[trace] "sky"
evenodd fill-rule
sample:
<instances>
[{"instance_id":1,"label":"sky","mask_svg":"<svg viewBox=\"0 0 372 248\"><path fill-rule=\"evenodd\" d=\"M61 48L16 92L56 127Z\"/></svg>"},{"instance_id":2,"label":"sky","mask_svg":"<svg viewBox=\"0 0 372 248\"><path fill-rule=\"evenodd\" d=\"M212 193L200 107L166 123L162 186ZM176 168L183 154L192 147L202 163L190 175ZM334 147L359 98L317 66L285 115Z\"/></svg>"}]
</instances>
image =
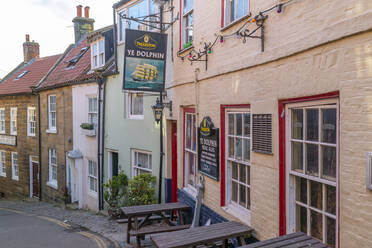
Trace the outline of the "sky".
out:
<instances>
[{"instance_id":1,"label":"sky","mask_svg":"<svg viewBox=\"0 0 372 248\"><path fill-rule=\"evenodd\" d=\"M97 29L113 24L112 5L119 0L13 0L3 2L0 9L0 28L1 32L0 47L0 78L2 78L19 64L23 61L23 44L25 41L25 35L29 33L31 42L33 40L40 44L40 57L58 54L64 52L68 45L74 43L74 32L72 20L76 15L76 5L90 6L90 18L95 19L94 28Z\"/></svg>"}]
</instances>

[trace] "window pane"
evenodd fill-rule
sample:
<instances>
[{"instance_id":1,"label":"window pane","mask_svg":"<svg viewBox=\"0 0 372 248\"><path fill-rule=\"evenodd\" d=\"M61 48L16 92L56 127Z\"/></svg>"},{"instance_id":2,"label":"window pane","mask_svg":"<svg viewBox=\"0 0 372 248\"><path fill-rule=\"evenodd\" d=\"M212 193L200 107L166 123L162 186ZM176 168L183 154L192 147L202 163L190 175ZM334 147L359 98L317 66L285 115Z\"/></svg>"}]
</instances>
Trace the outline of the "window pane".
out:
<instances>
[{"instance_id":1,"label":"window pane","mask_svg":"<svg viewBox=\"0 0 372 248\"><path fill-rule=\"evenodd\" d=\"M235 138L235 158L238 159L242 159L242 139L240 138Z\"/></svg>"},{"instance_id":2,"label":"window pane","mask_svg":"<svg viewBox=\"0 0 372 248\"><path fill-rule=\"evenodd\" d=\"M227 0L227 3L228 1L230 12L229 10L230 22L231 22L235 20L235 6L236 0Z\"/></svg>"},{"instance_id":3,"label":"window pane","mask_svg":"<svg viewBox=\"0 0 372 248\"><path fill-rule=\"evenodd\" d=\"M302 207L303 206L296 205L296 231L300 231L306 234L307 232L307 212L306 208Z\"/></svg>"},{"instance_id":4,"label":"window pane","mask_svg":"<svg viewBox=\"0 0 372 248\"><path fill-rule=\"evenodd\" d=\"M318 176L319 167L318 156L318 145L308 144L306 144L306 174L312 175L314 176Z\"/></svg>"},{"instance_id":5,"label":"window pane","mask_svg":"<svg viewBox=\"0 0 372 248\"><path fill-rule=\"evenodd\" d=\"M244 207L246 207L246 186L239 184L239 204Z\"/></svg>"},{"instance_id":6,"label":"window pane","mask_svg":"<svg viewBox=\"0 0 372 248\"><path fill-rule=\"evenodd\" d=\"M248 139L243 139L244 145L244 160L249 161L250 159L250 140Z\"/></svg>"},{"instance_id":7,"label":"window pane","mask_svg":"<svg viewBox=\"0 0 372 248\"><path fill-rule=\"evenodd\" d=\"M336 147L322 146L321 145L322 153L322 164L323 168L322 172L322 177L327 179L334 180L336 179Z\"/></svg>"},{"instance_id":8,"label":"window pane","mask_svg":"<svg viewBox=\"0 0 372 248\"><path fill-rule=\"evenodd\" d=\"M310 181L310 205L320 210L322 210L322 196L323 198L322 189L322 184L314 181Z\"/></svg>"},{"instance_id":9,"label":"window pane","mask_svg":"<svg viewBox=\"0 0 372 248\"><path fill-rule=\"evenodd\" d=\"M331 185L326 185L326 210L328 213L336 215L336 187L330 186Z\"/></svg>"},{"instance_id":10,"label":"window pane","mask_svg":"<svg viewBox=\"0 0 372 248\"><path fill-rule=\"evenodd\" d=\"M234 133L234 115L232 114L228 114L228 134L233 135Z\"/></svg>"},{"instance_id":11,"label":"window pane","mask_svg":"<svg viewBox=\"0 0 372 248\"><path fill-rule=\"evenodd\" d=\"M292 160L291 162L292 170L294 170L302 172L303 170L303 144L299 142L292 142Z\"/></svg>"},{"instance_id":12,"label":"window pane","mask_svg":"<svg viewBox=\"0 0 372 248\"><path fill-rule=\"evenodd\" d=\"M336 220L332 218L328 217L326 217L326 245L329 247L335 247L336 241Z\"/></svg>"},{"instance_id":13,"label":"window pane","mask_svg":"<svg viewBox=\"0 0 372 248\"><path fill-rule=\"evenodd\" d=\"M248 113L244 113L243 115L244 119L243 117L244 123L244 136L250 136L250 114Z\"/></svg>"},{"instance_id":14,"label":"window pane","mask_svg":"<svg viewBox=\"0 0 372 248\"><path fill-rule=\"evenodd\" d=\"M138 153L138 162L137 166L140 167L144 168L148 168L147 162L148 164L148 158L147 154L143 153Z\"/></svg>"},{"instance_id":15,"label":"window pane","mask_svg":"<svg viewBox=\"0 0 372 248\"><path fill-rule=\"evenodd\" d=\"M246 0L237 0L237 18L240 18L244 16L244 1Z\"/></svg>"},{"instance_id":16,"label":"window pane","mask_svg":"<svg viewBox=\"0 0 372 248\"><path fill-rule=\"evenodd\" d=\"M236 182L232 181L232 191L231 200L235 202L237 202L238 188L238 184Z\"/></svg>"},{"instance_id":17,"label":"window pane","mask_svg":"<svg viewBox=\"0 0 372 248\"><path fill-rule=\"evenodd\" d=\"M247 166L247 184L250 185L250 166Z\"/></svg>"},{"instance_id":18,"label":"window pane","mask_svg":"<svg viewBox=\"0 0 372 248\"><path fill-rule=\"evenodd\" d=\"M195 177L195 155L192 153L188 153L189 155L189 184L194 185L195 181L194 183Z\"/></svg>"},{"instance_id":19,"label":"window pane","mask_svg":"<svg viewBox=\"0 0 372 248\"><path fill-rule=\"evenodd\" d=\"M303 110L301 109L293 109L292 112L292 138L295 139L303 139Z\"/></svg>"},{"instance_id":20,"label":"window pane","mask_svg":"<svg viewBox=\"0 0 372 248\"><path fill-rule=\"evenodd\" d=\"M247 194L247 208L250 209L250 188L246 188Z\"/></svg>"},{"instance_id":21,"label":"window pane","mask_svg":"<svg viewBox=\"0 0 372 248\"><path fill-rule=\"evenodd\" d=\"M240 164L239 167L239 181L243 183L246 183L246 168L247 166Z\"/></svg>"},{"instance_id":22,"label":"window pane","mask_svg":"<svg viewBox=\"0 0 372 248\"><path fill-rule=\"evenodd\" d=\"M234 162L231 162L232 174L232 178L236 180L238 180L238 164Z\"/></svg>"},{"instance_id":23,"label":"window pane","mask_svg":"<svg viewBox=\"0 0 372 248\"><path fill-rule=\"evenodd\" d=\"M186 117L186 148L192 149L191 148L191 128L192 120L191 115L187 114Z\"/></svg>"},{"instance_id":24,"label":"window pane","mask_svg":"<svg viewBox=\"0 0 372 248\"><path fill-rule=\"evenodd\" d=\"M104 41L102 40L100 41L99 42L99 50L101 53L104 52Z\"/></svg>"},{"instance_id":25,"label":"window pane","mask_svg":"<svg viewBox=\"0 0 372 248\"><path fill-rule=\"evenodd\" d=\"M336 142L337 125L336 123L337 115L336 110L337 109L334 108L330 109L322 109L322 141L327 143L331 143L335 144Z\"/></svg>"},{"instance_id":26,"label":"window pane","mask_svg":"<svg viewBox=\"0 0 372 248\"><path fill-rule=\"evenodd\" d=\"M183 3L184 3L183 5L184 13L185 13L191 10L192 8L193 10L193 4L194 6L193 0L184 0Z\"/></svg>"},{"instance_id":27,"label":"window pane","mask_svg":"<svg viewBox=\"0 0 372 248\"><path fill-rule=\"evenodd\" d=\"M232 137L228 137L228 152L229 150L228 154L230 158L234 158L234 138Z\"/></svg>"},{"instance_id":28,"label":"window pane","mask_svg":"<svg viewBox=\"0 0 372 248\"><path fill-rule=\"evenodd\" d=\"M307 109L306 112L306 139L310 141L318 141L318 135L319 131L318 127L319 123L319 110L317 109Z\"/></svg>"},{"instance_id":29,"label":"window pane","mask_svg":"<svg viewBox=\"0 0 372 248\"><path fill-rule=\"evenodd\" d=\"M296 177L296 200L301 202L305 204L307 204L307 180L303 178L299 177Z\"/></svg>"},{"instance_id":30,"label":"window pane","mask_svg":"<svg viewBox=\"0 0 372 248\"><path fill-rule=\"evenodd\" d=\"M320 240L323 240L323 236L322 235L323 231L322 224L322 216L320 213L310 210L310 226L311 236L312 236Z\"/></svg>"},{"instance_id":31,"label":"window pane","mask_svg":"<svg viewBox=\"0 0 372 248\"><path fill-rule=\"evenodd\" d=\"M193 151L196 151L197 139L197 135L196 120L196 116L194 115L192 115L193 124L192 125L192 133L193 131L192 135L193 149Z\"/></svg>"},{"instance_id":32,"label":"window pane","mask_svg":"<svg viewBox=\"0 0 372 248\"><path fill-rule=\"evenodd\" d=\"M242 114L236 114L236 135L241 136L242 136Z\"/></svg>"}]
</instances>

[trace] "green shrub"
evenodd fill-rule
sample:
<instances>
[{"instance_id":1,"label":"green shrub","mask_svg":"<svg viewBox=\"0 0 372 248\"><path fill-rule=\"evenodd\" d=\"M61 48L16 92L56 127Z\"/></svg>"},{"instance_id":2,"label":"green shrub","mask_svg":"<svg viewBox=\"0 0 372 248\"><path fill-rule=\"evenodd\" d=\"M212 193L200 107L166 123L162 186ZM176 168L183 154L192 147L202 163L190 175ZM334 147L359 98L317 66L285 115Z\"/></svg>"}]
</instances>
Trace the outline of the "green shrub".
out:
<instances>
[{"instance_id":1,"label":"green shrub","mask_svg":"<svg viewBox=\"0 0 372 248\"><path fill-rule=\"evenodd\" d=\"M94 125L90 123L83 123L79 126L83 129L89 130L93 130L94 129Z\"/></svg>"},{"instance_id":2,"label":"green shrub","mask_svg":"<svg viewBox=\"0 0 372 248\"><path fill-rule=\"evenodd\" d=\"M194 42L191 41L187 42L186 45L185 43L183 48L185 49L192 46L194 44L192 43Z\"/></svg>"},{"instance_id":3,"label":"green shrub","mask_svg":"<svg viewBox=\"0 0 372 248\"><path fill-rule=\"evenodd\" d=\"M152 204L156 203L155 193L155 189L156 177L151 175L152 174L140 174L140 175L133 177L129 182L128 203L130 206L143 205Z\"/></svg>"},{"instance_id":4,"label":"green shrub","mask_svg":"<svg viewBox=\"0 0 372 248\"><path fill-rule=\"evenodd\" d=\"M104 198L105 202L109 205L108 211L109 213L112 217L116 217L120 216L120 210L119 208L123 206L127 206L128 196L128 177L122 172L115 176L105 184L103 185L106 189L104 193Z\"/></svg>"}]
</instances>

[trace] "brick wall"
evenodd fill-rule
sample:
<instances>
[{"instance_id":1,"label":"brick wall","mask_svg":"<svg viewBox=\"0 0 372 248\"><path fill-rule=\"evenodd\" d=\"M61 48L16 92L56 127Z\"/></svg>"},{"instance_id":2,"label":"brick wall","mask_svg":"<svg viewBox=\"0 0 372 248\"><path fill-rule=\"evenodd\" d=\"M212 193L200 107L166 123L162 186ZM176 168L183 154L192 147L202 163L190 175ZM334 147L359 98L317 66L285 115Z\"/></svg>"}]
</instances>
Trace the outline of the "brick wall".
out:
<instances>
[{"instance_id":1,"label":"brick wall","mask_svg":"<svg viewBox=\"0 0 372 248\"><path fill-rule=\"evenodd\" d=\"M72 150L73 146L72 142L73 138L72 121L72 90L71 86L66 87L42 91L40 93L41 129L41 139L42 149L41 153L42 171L42 194L43 200L61 203L65 202L64 196L66 185L66 152ZM48 95L52 95L56 94L57 124L57 133L51 133L47 132L48 126ZM57 174L58 188L51 187L47 183L49 179L49 148L54 148L57 152Z\"/></svg>"},{"instance_id":2,"label":"brick wall","mask_svg":"<svg viewBox=\"0 0 372 248\"><path fill-rule=\"evenodd\" d=\"M5 108L5 122L6 124L5 135L10 135L10 108L15 107L17 108L17 146L0 145L0 150L6 152L6 177L0 176L0 192L4 193L6 197L12 197L25 198L30 196L30 156L38 156L38 129L35 137L27 136L27 107L35 107L37 111L37 96L31 95L21 95L19 96L0 96L0 108ZM12 180L11 152L18 152L19 176L19 181Z\"/></svg>"}]
</instances>

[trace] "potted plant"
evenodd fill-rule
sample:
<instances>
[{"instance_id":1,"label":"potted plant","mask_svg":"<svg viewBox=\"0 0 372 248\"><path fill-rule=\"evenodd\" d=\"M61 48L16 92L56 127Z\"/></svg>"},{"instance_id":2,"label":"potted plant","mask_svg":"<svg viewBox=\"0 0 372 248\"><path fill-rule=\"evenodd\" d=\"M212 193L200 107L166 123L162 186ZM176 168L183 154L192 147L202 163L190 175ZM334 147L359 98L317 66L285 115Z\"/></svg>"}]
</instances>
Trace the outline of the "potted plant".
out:
<instances>
[{"instance_id":1,"label":"potted plant","mask_svg":"<svg viewBox=\"0 0 372 248\"><path fill-rule=\"evenodd\" d=\"M119 208L127 205L128 185L128 178L125 174L121 172L118 176L115 176L105 184L103 185L106 189L104 193L104 198L105 202L109 205L108 207L108 211L109 215L113 218L117 218L121 216L121 212Z\"/></svg>"},{"instance_id":2,"label":"potted plant","mask_svg":"<svg viewBox=\"0 0 372 248\"><path fill-rule=\"evenodd\" d=\"M91 123L82 123L80 126L82 130L82 134L85 134L87 136L94 136L96 135L96 131L93 124Z\"/></svg>"}]
</instances>

